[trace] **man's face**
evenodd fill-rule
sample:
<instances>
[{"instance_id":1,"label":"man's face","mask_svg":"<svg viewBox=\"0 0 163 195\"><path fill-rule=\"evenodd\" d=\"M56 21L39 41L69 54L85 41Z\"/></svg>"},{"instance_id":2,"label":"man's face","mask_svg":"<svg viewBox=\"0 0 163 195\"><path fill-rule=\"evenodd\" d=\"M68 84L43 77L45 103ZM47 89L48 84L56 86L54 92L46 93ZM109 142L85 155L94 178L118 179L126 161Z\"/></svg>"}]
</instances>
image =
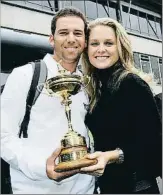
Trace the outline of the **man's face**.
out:
<instances>
[{"instance_id":1,"label":"man's face","mask_svg":"<svg viewBox=\"0 0 163 195\"><path fill-rule=\"evenodd\" d=\"M66 17L62 17L57 20L56 25L56 29L54 35L51 35L50 38L50 42L51 44L54 48L54 57L56 61L62 60L62 62L69 63L73 63L77 62L81 54L86 46L85 40L84 23L82 19L78 17L74 16L68 16Z\"/></svg>"}]
</instances>

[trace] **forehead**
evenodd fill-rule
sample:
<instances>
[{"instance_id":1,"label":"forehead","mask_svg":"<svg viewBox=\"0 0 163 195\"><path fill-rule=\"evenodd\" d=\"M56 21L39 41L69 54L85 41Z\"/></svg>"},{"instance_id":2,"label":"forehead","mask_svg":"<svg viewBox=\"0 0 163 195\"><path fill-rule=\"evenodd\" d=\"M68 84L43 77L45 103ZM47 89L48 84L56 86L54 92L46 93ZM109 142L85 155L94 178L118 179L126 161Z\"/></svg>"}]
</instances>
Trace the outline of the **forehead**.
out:
<instances>
[{"instance_id":1,"label":"forehead","mask_svg":"<svg viewBox=\"0 0 163 195\"><path fill-rule=\"evenodd\" d=\"M71 29L74 30L79 30L84 31L84 22L80 17L74 16L68 16L64 17L61 17L57 19L56 26L56 30L66 29L71 30Z\"/></svg>"},{"instance_id":2,"label":"forehead","mask_svg":"<svg viewBox=\"0 0 163 195\"><path fill-rule=\"evenodd\" d=\"M92 39L116 39L116 37L115 32L113 28L105 25L98 25L96 26L91 29L89 38Z\"/></svg>"}]
</instances>

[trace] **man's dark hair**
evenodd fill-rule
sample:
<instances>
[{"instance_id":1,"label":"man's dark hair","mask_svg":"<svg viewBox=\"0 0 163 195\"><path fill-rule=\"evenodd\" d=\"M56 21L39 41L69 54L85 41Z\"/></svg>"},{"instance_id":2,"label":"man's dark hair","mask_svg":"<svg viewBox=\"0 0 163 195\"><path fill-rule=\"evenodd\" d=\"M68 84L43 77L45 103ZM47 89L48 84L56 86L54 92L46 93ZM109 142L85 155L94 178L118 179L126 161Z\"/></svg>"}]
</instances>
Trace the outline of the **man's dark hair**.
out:
<instances>
[{"instance_id":1,"label":"man's dark hair","mask_svg":"<svg viewBox=\"0 0 163 195\"><path fill-rule=\"evenodd\" d=\"M81 18L83 20L85 28L84 26L84 28L85 36L87 33L87 22L86 18L82 12L78 9L73 7L66 7L57 12L55 16L53 18L51 22L51 31L52 35L54 35L56 28L56 23L59 18L69 16L75 16Z\"/></svg>"}]
</instances>

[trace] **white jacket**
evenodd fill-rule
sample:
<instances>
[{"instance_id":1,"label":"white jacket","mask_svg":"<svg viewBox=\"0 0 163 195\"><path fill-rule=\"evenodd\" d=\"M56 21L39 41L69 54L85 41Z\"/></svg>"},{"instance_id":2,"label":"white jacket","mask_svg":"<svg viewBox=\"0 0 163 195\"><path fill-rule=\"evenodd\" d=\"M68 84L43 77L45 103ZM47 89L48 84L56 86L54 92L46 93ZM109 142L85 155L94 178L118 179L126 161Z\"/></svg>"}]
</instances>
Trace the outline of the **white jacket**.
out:
<instances>
[{"instance_id":1,"label":"white jacket","mask_svg":"<svg viewBox=\"0 0 163 195\"><path fill-rule=\"evenodd\" d=\"M18 138L19 127L22 121L25 111L27 93L28 93L33 73L32 67L30 64L14 69L10 76L9 76L4 90L1 97L1 157L10 164L10 170L13 193L18 194L92 194L94 190L95 177L84 174L78 174L58 182L49 179L46 174L46 160L60 144L60 141L68 130L68 126L64 108L61 104L59 97L51 97L45 94L45 88L38 98L34 106L32 107L30 120L28 128L28 138ZM75 131L79 132L81 135L86 137L87 144L89 145L88 133L84 123L84 120L86 112L84 104L88 104L88 99L83 90L71 97L72 101L71 107L72 123ZM43 59L47 65L48 71L48 79L57 75L58 73L56 63L49 53Z\"/></svg>"}]
</instances>

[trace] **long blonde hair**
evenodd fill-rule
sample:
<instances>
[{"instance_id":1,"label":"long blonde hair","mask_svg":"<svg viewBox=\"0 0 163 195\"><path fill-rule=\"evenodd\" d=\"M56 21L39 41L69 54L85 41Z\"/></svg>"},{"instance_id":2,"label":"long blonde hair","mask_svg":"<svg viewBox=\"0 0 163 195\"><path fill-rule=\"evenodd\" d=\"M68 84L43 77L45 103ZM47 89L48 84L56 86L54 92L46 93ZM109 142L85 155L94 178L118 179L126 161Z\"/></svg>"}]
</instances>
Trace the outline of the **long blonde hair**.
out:
<instances>
[{"instance_id":1,"label":"long blonde hair","mask_svg":"<svg viewBox=\"0 0 163 195\"><path fill-rule=\"evenodd\" d=\"M98 18L88 23L88 34L87 39L88 37L87 43L89 42L89 38L91 30L95 27L100 25L105 26L111 27L114 31L116 36L117 42L117 47L119 55L120 62L124 68L125 69L120 76L118 80L119 83L128 73L132 73L136 74L140 76L144 74L140 74L140 70L136 69L134 66L133 52L132 50L131 43L129 39L129 37L122 25L115 20L110 18ZM97 82L95 77L91 75L93 75L95 69L91 64L89 61L87 48L86 48L82 55L82 59L83 69L84 74L88 75L92 78L91 79L90 83L87 88L87 91L90 97L90 112L92 111L96 104L98 99L99 86Z\"/></svg>"}]
</instances>

